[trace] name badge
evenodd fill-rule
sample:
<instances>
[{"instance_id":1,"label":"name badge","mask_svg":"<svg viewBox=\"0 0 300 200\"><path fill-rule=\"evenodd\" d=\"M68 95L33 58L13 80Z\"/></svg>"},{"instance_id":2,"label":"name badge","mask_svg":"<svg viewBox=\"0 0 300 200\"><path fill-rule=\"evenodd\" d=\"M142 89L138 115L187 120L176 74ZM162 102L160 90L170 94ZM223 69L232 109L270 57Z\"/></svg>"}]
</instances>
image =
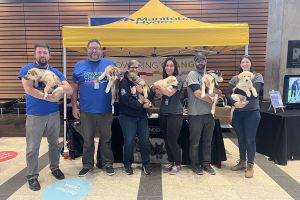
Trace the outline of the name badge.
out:
<instances>
[{"instance_id":1,"label":"name badge","mask_svg":"<svg viewBox=\"0 0 300 200\"><path fill-rule=\"evenodd\" d=\"M166 97L165 101L165 105L168 106L168 103L169 101Z\"/></svg>"},{"instance_id":2,"label":"name badge","mask_svg":"<svg viewBox=\"0 0 300 200\"><path fill-rule=\"evenodd\" d=\"M99 83L100 82L96 81L94 83L94 89L98 90L99 88Z\"/></svg>"}]
</instances>

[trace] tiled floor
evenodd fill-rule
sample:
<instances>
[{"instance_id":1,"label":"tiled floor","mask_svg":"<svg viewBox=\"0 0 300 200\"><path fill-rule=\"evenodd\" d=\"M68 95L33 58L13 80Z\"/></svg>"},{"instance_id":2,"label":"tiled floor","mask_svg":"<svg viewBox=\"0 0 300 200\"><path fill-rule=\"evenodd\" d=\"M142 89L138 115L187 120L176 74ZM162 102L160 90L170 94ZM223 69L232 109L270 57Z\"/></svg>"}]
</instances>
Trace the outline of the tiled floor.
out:
<instances>
[{"instance_id":1,"label":"tiled floor","mask_svg":"<svg viewBox=\"0 0 300 200\"><path fill-rule=\"evenodd\" d=\"M238 150L234 138L228 138L225 133L224 141L228 160L224 162L221 169L216 168L217 173L214 177L206 173L203 176L195 175L188 166L184 166L180 173L174 176L162 172L159 165L154 166L154 175L146 176L141 173L141 168L139 164L134 165L134 175L130 176L126 175L123 170L122 164L118 163L114 165L117 173L113 176L109 176L103 171L96 168L92 173L81 179L89 180L92 184L92 190L82 199L86 200L111 199L119 200L146 199L184 200L215 199L254 199L258 200L263 199L300 199L300 161L289 161L287 166L278 166L267 160L267 158L259 154L256 156L255 173L254 178L250 179L244 178L244 172L234 172L230 170L230 167L235 164L238 157ZM42 194L47 186L56 182L49 169L47 154L48 148L46 138L43 138L40 150L40 164L42 167L39 178L42 188L40 191L34 192L28 189L28 185L25 179L26 171L25 152L26 148L25 141L25 137L0 137L0 151L18 151L18 156L11 160L0 163L0 200L7 198L11 200L33 200L42 199ZM77 178L78 173L82 166L81 159L71 160L64 160L62 157L60 166L67 179L72 179Z\"/></svg>"}]
</instances>

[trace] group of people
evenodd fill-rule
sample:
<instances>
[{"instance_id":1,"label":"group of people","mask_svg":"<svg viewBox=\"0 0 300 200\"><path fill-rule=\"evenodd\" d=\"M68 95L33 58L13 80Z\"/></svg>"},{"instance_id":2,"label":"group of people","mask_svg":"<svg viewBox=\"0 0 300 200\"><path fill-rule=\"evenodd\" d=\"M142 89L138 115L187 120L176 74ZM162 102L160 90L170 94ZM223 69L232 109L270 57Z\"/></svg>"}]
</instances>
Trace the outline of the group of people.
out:
<instances>
[{"instance_id":1,"label":"group of people","mask_svg":"<svg viewBox=\"0 0 300 200\"><path fill-rule=\"evenodd\" d=\"M91 172L95 166L104 169L108 175L116 174L113 167L114 159L111 147L111 126L113 120L111 102L111 95L105 91L108 80L97 81L99 76L104 72L107 67L114 64L114 62L102 57L102 50L100 42L94 38L87 43L87 59L79 61L74 67L72 79L72 86L70 86L63 74L48 64L50 57L50 47L45 44L35 44L35 61L30 64L23 66L19 74L26 94L26 145L26 158L28 170L27 178L30 189L35 191L41 188L38 179L38 163L39 149L43 133L46 132L49 145L49 156L50 168L54 177L59 180L64 179L64 174L59 168L60 149L59 144L60 120L58 103L59 99L51 96L46 99L35 86L34 81L25 78L27 71L33 67L50 70L56 74L61 80L64 93L71 96L73 116L81 121L81 134L84 140L82 159L82 168L78 174L81 178ZM211 165L211 144L214 127L214 117L211 113L212 100L209 94L201 95L202 78L206 71L207 58L203 53L197 52L194 57L195 69L189 72L186 79L188 96L188 121L190 133L190 158L193 172L199 175L203 175L203 170L212 175L217 173ZM134 162L133 149L136 135L138 138L142 161L142 170L147 176L152 173L150 165L150 151L147 110L152 106L150 101L142 102L138 101L138 94L143 92L143 88L134 82L128 75L132 73L138 74L140 63L132 59L128 64L128 68L119 84L119 122L122 129L124 140L124 172L129 175L133 175L132 163ZM163 166L163 171L175 176L181 169L181 152L178 143L178 139L183 121L183 109L181 98L184 81L180 76L177 60L173 57L167 57L162 65L162 79L172 76L177 78L178 84L176 88L168 89L155 82L150 89L149 99L156 95L162 95L159 116L161 130L163 134L169 163ZM255 152L255 136L260 119L258 99L252 96L245 101L236 102L232 100L231 95L237 82L237 75L230 80L226 95L228 102L236 108L233 114L233 124L238 137L240 157L238 164L232 167L232 170L246 170L245 176L249 178L253 176L253 168ZM252 60L249 56L243 56L240 63L240 71L250 71L254 72ZM255 73L253 84L258 92L262 87L263 79L261 74ZM98 148L95 165L94 156L95 149L94 142L95 134L99 134ZM221 95L221 91L215 87L214 94ZM199 155L199 146L201 142L202 156ZM136 87L136 93L131 89ZM79 97L81 103L77 103Z\"/></svg>"}]
</instances>

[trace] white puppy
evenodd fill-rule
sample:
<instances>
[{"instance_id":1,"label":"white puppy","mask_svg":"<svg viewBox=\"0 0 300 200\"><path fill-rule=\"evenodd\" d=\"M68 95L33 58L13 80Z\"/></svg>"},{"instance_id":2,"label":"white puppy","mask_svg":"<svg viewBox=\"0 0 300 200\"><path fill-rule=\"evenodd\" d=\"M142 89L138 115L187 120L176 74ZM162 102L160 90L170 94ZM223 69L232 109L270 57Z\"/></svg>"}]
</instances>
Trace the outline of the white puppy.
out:
<instances>
[{"instance_id":1,"label":"white puppy","mask_svg":"<svg viewBox=\"0 0 300 200\"><path fill-rule=\"evenodd\" d=\"M246 93L247 97L249 97L251 96L251 92L249 91L252 91L253 96L256 97L258 96L257 93L256 89L253 86L252 80L254 79L254 74L252 72L248 71L244 71L238 75L239 82L237 84L235 88L233 88L233 92L237 88L244 91ZM233 93L231 96L232 99L236 101L240 101L241 100L241 96L242 95Z\"/></svg>"},{"instance_id":2,"label":"white puppy","mask_svg":"<svg viewBox=\"0 0 300 200\"><path fill-rule=\"evenodd\" d=\"M99 76L97 81L99 82L105 78L106 77L108 81L107 86L105 91L107 94L111 90L112 99L111 104L112 106L117 99L118 97L118 81L120 77L120 73L117 67L113 66L114 65L109 65L101 75Z\"/></svg>"},{"instance_id":3,"label":"white puppy","mask_svg":"<svg viewBox=\"0 0 300 200\"><path fill-rule=\"evenodd\" d=\"M211 113L213 114L215 113L215 109L218 98L218 96L216 93L213 97L212 94L213 96L214 87L219 85L219 82L223 82L222 74L221 71L217 70L211 70L207 72L202 78L201 93L201 95L202 99L205 95L205 90L206 86L208 89L208 93L212 100L213 101L212 106ZM206 84L208 84L208 88L207 86Z\"/></svg>"},{"instance_id":4,"label":"white puppy","mask_svg":"<svg viewBox=\"0 0 300 200\"><path fill-rule=\"evenodd\" d=\"M43 95L45 100L48 97L49 93L52 93L52 95L57 96L63 96L63 88L58 86L63 84L61 82L61 81L57 75L51 71L49 70L40 69L36 68L33 68L29 70L28 71L24 78L29 80L33 80L37 89L38 85L38 82L42 82L45 84L44 93L40 92L40 95Z\"/></svg>"}]
</instances>

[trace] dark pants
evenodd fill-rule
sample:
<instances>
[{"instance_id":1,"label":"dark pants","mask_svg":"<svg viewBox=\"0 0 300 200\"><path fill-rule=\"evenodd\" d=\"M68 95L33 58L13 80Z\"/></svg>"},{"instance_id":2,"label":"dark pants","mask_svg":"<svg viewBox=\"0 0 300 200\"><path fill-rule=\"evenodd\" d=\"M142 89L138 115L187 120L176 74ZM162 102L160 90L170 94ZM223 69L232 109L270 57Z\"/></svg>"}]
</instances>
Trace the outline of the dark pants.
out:
<instances>
[{"instance_id":1,"label":"dark pants","mask_svg":"<svg viewBox=\"0 0 300 200\"><path fill-rule=\"evenodd\" d=\"M178 139L181 129L183 121L183 116L181 115L160 115L160 126L164 137L166 149L168 157L169 162L175 162L175 165L180 165L181 163L181 155L180 148L178 144Z\"/></svg>"},{"instance_id":2,"label":"dark pants","mask_svg":"<svg viewBox=\"0 0 300 200\"><path fill-rule=\"evenodd\" d=\"M139 142L139 146L141 151L142 165L146 165L150 163L150 151L149 136L148 123L148 119L146 118L132 117L126 115L120 114L119 118L119 122L122 129L124 140L124 164L125 166L129 166L133 163L134 159L133 155L133 151L136 135L138 136Z\"/></svg>"},{"instance_id":3,"label":"dark pants","mask_svg":"<svg viewBox=\"0 0 300 200\"><path fill-rule=\"evenodd\" d=\"M254 110L256 111L235 111L233 112L233 116L232 123L233 121L233 126L237 135L238 139L240 158L240 160L243 160L253 164L254 162L255 155L256 149L256 135L258 126L261 118L259 110ZM246 156L247 154L247 158L246 160Z\"/></svg>"},{"instance_id":4,"label":"dark pants","mask_svg":"<svg viewBox=\"0 0 300 200\"><path fill-rule=\"evenodd\" d=\"M188 116L189 129L190 133L190 159L193 165L196 165L201 164L205 166L209 165L211 161L211 144L213 135L214 127L215 124L213 116L210 114L206 114L208 115L199 115L191 116L193 115ZM203 161L199 162L199 144L201 141L202 151L202 160Z\"/></svg>"},{"instance_id":5,"label":"dark pants","mask_svg":"<svg viewBox=\"0 0 300 200\"><path fill-rule=\"evenodd\" d=\"M97 132L99 134L99 143L98 148L100 148L101 155L102 159L102 165L106 167L108 166L112 166L114 161L113 154L111 148L111 126L113 118L112 113L86 113L82 112L80 116L81 124L81 133L83 137L84 141L83 148L83 153L82 158L83 168L87 168L90 169L94 167L94 153L95 149L94 144L94 138ZM99 144L101 139L101 145Z\"/></svg>"}]
</instances>

